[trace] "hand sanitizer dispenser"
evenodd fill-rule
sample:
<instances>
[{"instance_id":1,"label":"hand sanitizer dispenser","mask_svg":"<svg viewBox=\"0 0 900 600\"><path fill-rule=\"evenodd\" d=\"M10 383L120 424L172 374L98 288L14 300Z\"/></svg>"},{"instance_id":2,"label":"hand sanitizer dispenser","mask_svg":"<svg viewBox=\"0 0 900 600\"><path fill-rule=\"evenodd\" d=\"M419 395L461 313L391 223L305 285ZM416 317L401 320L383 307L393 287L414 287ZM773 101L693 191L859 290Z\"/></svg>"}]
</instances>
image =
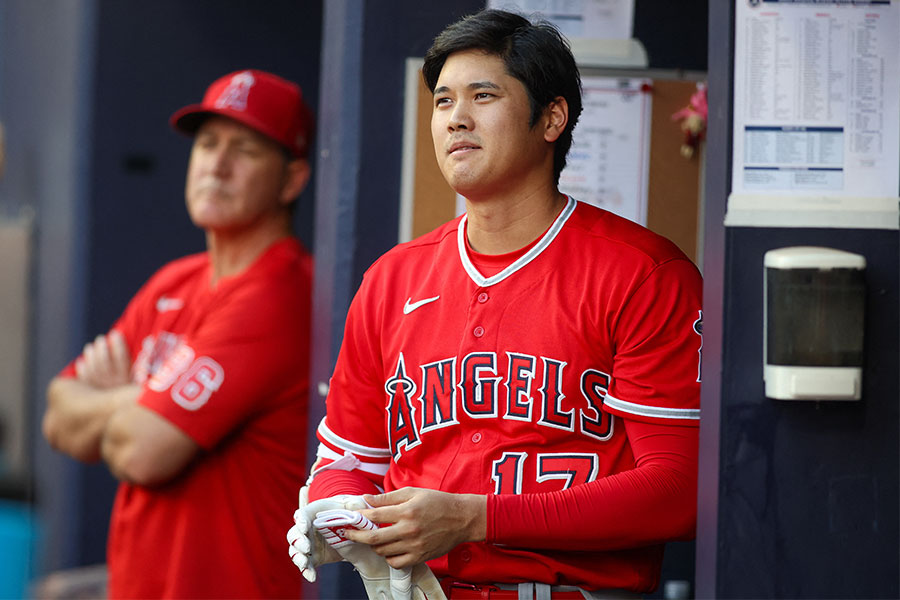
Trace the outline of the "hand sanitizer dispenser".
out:
<instances>
[{"instance_id":1,"label":"hand sanitizer dispenser","mask_svg":"<svg viewBox=\"0 0 900 600\"><path fill-rule=\"evenodd\" d=\"M831 248L799 246L769 250L764 257L764 376L766 397L783 400L860 400L861 394L865 292L865 257Z\"/></svg>"}]
</instances>

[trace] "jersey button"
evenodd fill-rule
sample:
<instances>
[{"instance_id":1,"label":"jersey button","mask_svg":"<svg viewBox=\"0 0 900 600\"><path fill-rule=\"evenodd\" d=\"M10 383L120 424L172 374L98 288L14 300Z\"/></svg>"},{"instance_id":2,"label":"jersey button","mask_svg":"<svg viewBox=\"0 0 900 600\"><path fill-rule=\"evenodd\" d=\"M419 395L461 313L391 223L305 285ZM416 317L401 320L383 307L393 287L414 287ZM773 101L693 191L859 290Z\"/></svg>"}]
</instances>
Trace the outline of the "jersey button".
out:
<instances>
[{"instance_id":1,"label":"jersey button","mask_svg":"<svg viewBox=\"0 0 900 600\"><path fill-rule=\"evenodd\" d=\"M480 326L478 326L474 328L473 333L474 336L479 338L483 336L485 332L484 328Z\"/></svg>"},{"instance_id":2,"label":"jersey button","mask_svg":"<svg viewBox=\"0 0 900 600\"><path fill-rule=\"evenodd\" d=\"M489 299L489 295L485 292L481 292L477 297L477 301L482 304L487 302Z\"/></svg>"},{"instance_id":3,"label":"jersey button","mask_svg":"<svg viewBox=\"0 0 900 600\"><path fill-rule=\"evenodd\" d=\"M477 432L473 434L471 438L472 442L476 444L480 442L482 438L482 434L479 432Z\"/></svg>"},{"instance_id":4,"label":"jersey button","mask_svg":"<svg viewBox=\"0 0 900 600\"><path fill-rule=\"evenodd\" d=\"M463 549L460 553L460 559L464 562L469 562L471 559L471 553L468 549Z\"/></svg>"}]
</instances>

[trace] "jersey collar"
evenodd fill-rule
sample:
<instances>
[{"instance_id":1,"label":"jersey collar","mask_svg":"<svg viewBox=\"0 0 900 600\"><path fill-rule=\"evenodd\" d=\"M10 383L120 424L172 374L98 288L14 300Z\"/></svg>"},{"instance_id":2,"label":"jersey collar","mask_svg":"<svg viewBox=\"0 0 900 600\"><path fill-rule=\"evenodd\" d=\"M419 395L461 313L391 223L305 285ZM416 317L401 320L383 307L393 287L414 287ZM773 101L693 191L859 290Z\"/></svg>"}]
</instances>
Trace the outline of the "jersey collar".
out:
<instances>
[{"instance_id":1,"label":"jersey collar","mask_svg":"<svg viewBox=\"0 0 900 600\"><path fill-rule=\"evenodd\" d=\"M554 222L539 241L528 251L500 272L488 278L483 277L471 261L466 248L465 230L466 230L467 215L463 215L458 225L457 235L458 249L461 261L465 270L474 283L480 287L488 287L500 282L522 268L543 252L553 241L575 209L577 202L571 197L567 196L568 200L566 205Z\"/></svg>"}]
</instances>

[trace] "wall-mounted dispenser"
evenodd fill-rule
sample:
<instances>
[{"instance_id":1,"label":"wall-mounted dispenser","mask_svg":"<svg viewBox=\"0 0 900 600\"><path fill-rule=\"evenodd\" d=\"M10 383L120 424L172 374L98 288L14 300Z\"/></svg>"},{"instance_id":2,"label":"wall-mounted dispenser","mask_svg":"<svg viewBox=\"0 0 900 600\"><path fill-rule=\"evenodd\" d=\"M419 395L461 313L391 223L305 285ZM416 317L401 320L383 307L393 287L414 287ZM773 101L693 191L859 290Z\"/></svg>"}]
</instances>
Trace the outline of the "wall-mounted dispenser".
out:
<instances>
[{"instance_id":1,"label":"wall-mounted dispenser","mask_svg":"<svg viewBox=\"0 0 900 600\"><path fill-rule=\"evenodd\" d=\"M766 396L773 399L790 400L860 400L861 394L865 292L865 257L832 248L797 246L766 251L764 262L764 375Z\"/></svg>"}]
</instances>

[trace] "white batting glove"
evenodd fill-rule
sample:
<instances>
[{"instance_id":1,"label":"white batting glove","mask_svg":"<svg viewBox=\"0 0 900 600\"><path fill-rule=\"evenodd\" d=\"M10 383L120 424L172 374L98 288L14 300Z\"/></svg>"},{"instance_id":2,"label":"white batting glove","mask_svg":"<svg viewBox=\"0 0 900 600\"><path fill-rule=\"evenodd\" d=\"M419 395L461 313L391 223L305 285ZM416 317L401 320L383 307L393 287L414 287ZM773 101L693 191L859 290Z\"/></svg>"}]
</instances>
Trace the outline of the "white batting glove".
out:
<instances>
[{"instance_id":1,"label":"white batting glove","mask_svg":"<svg viewBox=\"0 0 900 600\"><path fill-rule=\"evenodd\" d=\"M315 582L317 576L316 568L324 564L342 561L342 556L326 542L322 536L313 525L317 513L329 510L345 508L345 502L349 499L356 499L353 505L359 508L366 508L366 503L358 496L338 496L322 499L309 503L308 498L308 487L304 486L300 489L299 498L299 507L293 515L294 525L287 531L287 538L290 558L309 582Z\"/></svg>"},{"instance_id":2,"label":"white batting glove","mask_svg":"<svg viewBox=\"0 0 900 600\"><path fill-rule=\"evenodd\" d=\"M353 497L345 503L346 509L326 510L318 513L313 523L319 533L341 556L345 561L350 562L361 576L370 600L447 600L437 580L427 565L423 564L401 569L396 569L390 566L383 557L377 554L368 545L350 541L344 535L344 531L349 528L364 529L376 529L376 525L355 510L368 507L360 497Z\"/></svg>"}]
</instances>

